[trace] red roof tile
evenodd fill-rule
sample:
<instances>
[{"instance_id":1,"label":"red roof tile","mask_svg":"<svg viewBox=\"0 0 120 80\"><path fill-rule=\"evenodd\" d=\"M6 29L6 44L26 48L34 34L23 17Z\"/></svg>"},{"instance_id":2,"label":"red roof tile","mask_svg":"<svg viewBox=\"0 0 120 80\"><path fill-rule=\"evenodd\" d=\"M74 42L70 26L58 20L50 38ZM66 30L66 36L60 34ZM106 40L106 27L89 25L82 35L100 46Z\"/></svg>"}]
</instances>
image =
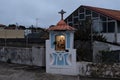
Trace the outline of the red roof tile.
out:
<instances>
[{"instance_id":1,"label":"red roof tile","mask_svg":"<svg viewBox=\"0 0 120 80\"><path fill-rule=\"evenodd\" d=\"M67 30L71 31L76 29L66 24L64 20L60 20L57 24L58 25L48 28L48 30L54 30L52 31L57 30Z\"/></svg>"},{"instance_id":2,"label":"red roof tile","mask_svg":"<svg viewBox=\"0 0 120 80\"><path fill-rule=\"evenodd\" d=\"M107 9L95 7L87 6L82 5L81 7L83 7L87 9L89 9L96 12L100 13L106 16L108 16L116 20L120 21L120 10L117 10Z\"/></svg>"}]
</instances>

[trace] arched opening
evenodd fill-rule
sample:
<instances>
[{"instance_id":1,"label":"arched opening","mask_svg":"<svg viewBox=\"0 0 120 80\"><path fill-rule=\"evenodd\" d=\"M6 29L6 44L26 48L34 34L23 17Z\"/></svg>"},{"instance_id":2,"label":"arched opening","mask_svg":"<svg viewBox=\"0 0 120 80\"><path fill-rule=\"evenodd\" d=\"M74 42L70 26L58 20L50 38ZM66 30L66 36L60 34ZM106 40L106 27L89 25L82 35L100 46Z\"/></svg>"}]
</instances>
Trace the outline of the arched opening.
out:
<instances>
[{"instance_id":1,"label":"arched opening","mask_svg":"<svg viewBox=\"0 0 120 80\"><path fill-rule=\"evenodd\" d=\"M58 51L64 51L65 49L65 36L63 35L56 35L55 38L55 42L56 42L55 46L55 50Z\"/></svg>"}]
</instances>

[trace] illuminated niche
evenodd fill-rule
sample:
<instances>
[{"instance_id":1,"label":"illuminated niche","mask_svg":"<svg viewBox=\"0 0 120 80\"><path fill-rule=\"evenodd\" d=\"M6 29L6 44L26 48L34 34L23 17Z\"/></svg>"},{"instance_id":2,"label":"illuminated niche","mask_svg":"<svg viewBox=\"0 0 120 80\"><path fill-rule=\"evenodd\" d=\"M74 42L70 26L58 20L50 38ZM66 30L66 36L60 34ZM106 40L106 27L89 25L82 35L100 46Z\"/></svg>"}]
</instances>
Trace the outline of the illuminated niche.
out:
<instances>
[{"instance_id":1,"label":"illuminated niche","mask_svg":"<svg viewBox=\"0 0 120 80\"><path fill-rule=\"evenodd\" d=\"M64 51L65 49L65 36L63 35L56 35L55 38L55 50L58 51Z\"/></svg>"}]
</instances>

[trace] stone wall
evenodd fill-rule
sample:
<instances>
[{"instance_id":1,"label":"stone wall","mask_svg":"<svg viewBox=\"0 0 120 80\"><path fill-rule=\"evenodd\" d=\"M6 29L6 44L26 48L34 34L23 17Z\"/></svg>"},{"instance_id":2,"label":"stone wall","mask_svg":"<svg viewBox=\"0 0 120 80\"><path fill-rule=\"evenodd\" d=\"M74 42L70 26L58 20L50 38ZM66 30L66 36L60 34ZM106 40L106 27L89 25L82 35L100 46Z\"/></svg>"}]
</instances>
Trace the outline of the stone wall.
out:
<instances>
[{"instance_id":1,"label":"stone wall","mask_svg":"<svg viewBox=\"0 0 120 80\"><path fill-rule=\"evenodd\" d=\"M78 74L81 76L96 77L113 78L120 78L120 63L108 64L98 63L84 62L78 62L77 65L78 70Z\"/></svg>"},{"instance_id":2,"label":"stone wall","mask_svg":"<svg viewBox=\"0 0 120 80\"><path fill-rule=\"evenodd\" d=\"M12 63L24 64L31 65L41 66L45 66L45 48L41 47L36 47L28 48L24 48L10 47L0 47L0 61L2 61Z\"/></svg>"}]
</instances>

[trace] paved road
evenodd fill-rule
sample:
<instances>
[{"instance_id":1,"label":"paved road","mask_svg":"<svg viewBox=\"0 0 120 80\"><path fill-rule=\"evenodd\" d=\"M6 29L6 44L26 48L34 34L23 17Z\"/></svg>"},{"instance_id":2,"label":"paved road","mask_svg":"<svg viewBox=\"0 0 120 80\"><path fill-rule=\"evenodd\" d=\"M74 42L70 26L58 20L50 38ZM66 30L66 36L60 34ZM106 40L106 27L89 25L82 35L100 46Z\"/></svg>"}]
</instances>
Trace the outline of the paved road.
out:
<instances>
[{"instance_id":1,"label":"paved road","mask_svg":"<svg viewBox=\"0 0 120 80\"><path fill-rule=\"evenodd\" d=\"M45 73L45 68L42 68L34 66L19 65L17 64L11 64L0 62L0 80L112 80L112 79L102 79L90 78L86 78L75 76L69 76L50 74ZM116 80L114 78L113 80Z\"/></svg>"},{"instance_id":2,"label":"paved road","mask_svg":"<svg viewBox=\"0 0 120 80\"><path fill-rule=\"evenodd\" d=\"M11 64L0 62L0 80L77 80L77 77L75 76L69 76L57 75L49 74L45 73L45 68L43 68L32 66L21 65L15 64Z\"/></svg>"}]
</instances>

